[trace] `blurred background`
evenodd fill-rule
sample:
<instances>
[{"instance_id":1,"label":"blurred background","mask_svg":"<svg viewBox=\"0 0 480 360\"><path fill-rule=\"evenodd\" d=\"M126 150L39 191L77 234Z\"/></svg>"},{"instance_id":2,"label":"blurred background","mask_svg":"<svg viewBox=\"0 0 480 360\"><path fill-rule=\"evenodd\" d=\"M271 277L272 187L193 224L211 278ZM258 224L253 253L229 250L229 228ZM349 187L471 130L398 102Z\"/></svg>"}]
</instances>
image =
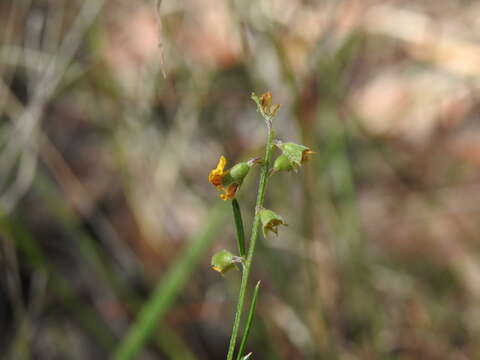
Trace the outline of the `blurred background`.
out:
<instances>
[{"instance_id":1,"label":"blurred background","mask_svg":"<svg viewBox=\"0 0 480 360\"><path fill-rule=\"evenodd\" d=\"M318 0L165 0L161 2L116 0L2 0L0 8L0 347L6 359L106 359L116 352L129 334L143 339L132 359L225 359L240 279L239 270L222 276L210 269L210 256L219 249L236 250L231 204L221 201L206 177L223 153L230 164L263 154L266 130L249 95L270 90L281 109L274 126L280 139L305 144L317 152L299 173L277 174L270 183L265 204L283 216L289 224L277 237L259 238L251 281L263 280L248 349L256 359L480 359L480 117L480 2L459 0L387 1L365 0L322 1ZM258 181L258 171L253 171L238 194L248 238Z\"/></svg>"}]
</instances>

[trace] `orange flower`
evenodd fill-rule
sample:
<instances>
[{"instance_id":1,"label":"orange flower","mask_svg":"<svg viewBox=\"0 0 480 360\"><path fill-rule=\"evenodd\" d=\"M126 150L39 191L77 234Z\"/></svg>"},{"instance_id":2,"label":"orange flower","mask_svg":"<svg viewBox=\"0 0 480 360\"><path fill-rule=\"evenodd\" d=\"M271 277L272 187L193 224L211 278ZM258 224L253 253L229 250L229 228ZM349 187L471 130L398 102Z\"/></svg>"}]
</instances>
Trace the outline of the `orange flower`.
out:
<instances>
[{"instance_id":1,"label":"orange flower","mask_svg":"<svg viewBox=\"0 0 480 360\"><path fill-rule=\"evenodd\" d=\"M224 169L227 163L227 162L226 158L222 155L219 160L216 169L212 170L209 175L209 182L213 185L218 188L221 188L223 183L224 176L229 172L225 172Z\"/></svg>"},{"instance_id":2,"label":"orange flower","mask_svg":"<svg viewBox=\"0 0 480 360\"><path fill-rule=\"evenodd\" d=\"M227 163L226 158L222 155L219 160L216 168L211 171L209 175L209 182L213 185L219 190L225 192L222 194L220 194L220 198L225 201L234 198L241 184L249 169L249 165L246 163L240 163L235 166L231 169L225 171L225 167Z\"/></svg>"}]
</instances>

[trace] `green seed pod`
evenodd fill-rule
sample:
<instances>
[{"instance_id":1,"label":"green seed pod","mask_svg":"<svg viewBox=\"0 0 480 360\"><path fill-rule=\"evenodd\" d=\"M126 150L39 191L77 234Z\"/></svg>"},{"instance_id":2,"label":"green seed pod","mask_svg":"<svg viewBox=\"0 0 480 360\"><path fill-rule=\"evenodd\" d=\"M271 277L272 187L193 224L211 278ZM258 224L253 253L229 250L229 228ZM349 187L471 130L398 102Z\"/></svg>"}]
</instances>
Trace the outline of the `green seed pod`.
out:
<instances>
[{"instance_id":1,"label":"green seed pod","mask_svg":"<svg viewBox=\"0 0 480 360\"><path fill-rule=\"evenodd\" d=\"M233 254L226 250L221 250L212 256L211 265L212 269L218 272L223 273L224 273L234 267L234 258L235 258Z\"/></svg>"},{"instance_id":2,"label":"green seed pod","mask_svg":"<svg viewBox=\"0 0 480 360\"><path fill-rule=\"evenodd\" d=\"M260 212L260 219L262 224L262 228L265 238L269 230L270 231L271 231L278 235L278 229L277 229L279 225L287 225L281 216L280 216L273 211L271 210L266 209L262 209Z\"/></svg>"},{"instance_id":3,"label":"green seed pod","mask_svg":"<svg viewBox=\"0 0 480 360\"><path fill-rule=\"evenodd\" d=\"M286 171L291 171L293 168L293 166L289 159L288 159L286 155L282 154L283 155L278 156L275 161L273 165L273 172Z\"/></svg>"}]
</instances>

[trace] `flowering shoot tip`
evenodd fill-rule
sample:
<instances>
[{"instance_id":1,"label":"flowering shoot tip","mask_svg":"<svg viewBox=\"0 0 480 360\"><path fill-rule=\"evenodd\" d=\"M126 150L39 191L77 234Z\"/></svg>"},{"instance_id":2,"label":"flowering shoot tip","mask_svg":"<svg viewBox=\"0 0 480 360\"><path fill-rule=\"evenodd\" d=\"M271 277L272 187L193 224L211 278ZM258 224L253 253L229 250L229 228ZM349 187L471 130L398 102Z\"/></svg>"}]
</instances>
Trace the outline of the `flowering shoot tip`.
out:
<instances>
[{"instance_id":1,"label":"flowering shoot tip","mask_svg":"<svg viewBox=\"0 0 480 360\"><path fill-rule=\"evenodd\" d=\"M259 97L254 93L252 93L251 97L257 105L257 111L259 111L267 122L267 126L271 127L271 120L277 113L280 106L279 104L272 104L272 96L271 92L266 92Z\"/></svg>"}]
</instances>

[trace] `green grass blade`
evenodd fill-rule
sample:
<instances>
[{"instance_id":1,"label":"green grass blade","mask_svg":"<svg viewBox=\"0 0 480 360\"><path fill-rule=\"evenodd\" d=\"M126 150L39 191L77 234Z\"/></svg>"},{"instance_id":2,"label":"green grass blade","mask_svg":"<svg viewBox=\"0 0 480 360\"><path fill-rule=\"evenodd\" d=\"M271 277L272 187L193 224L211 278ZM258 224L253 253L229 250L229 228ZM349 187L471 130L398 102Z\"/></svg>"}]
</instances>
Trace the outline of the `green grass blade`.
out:
<instances>
[{"instance_id":1,"label":"green grass blade","mask_svg":"<svg viewBox=\"0 0 480 360\"><path fill-rule=\"evenodd\" d=\"M114 347L115 341L115 337L111 330L93 309L80 300L72 286L72 282L67 280L49 261L48 257L44 255L36 240L25 224L18 218L15 215L7 216L0 214L0 234L4 235L5 231L11 232L11 236L15 238L15 242L19 252L24 259L24 263L36 271L44 272L48 275L51 293L61 299L62 303L68 311L71 311L71 320L75 322L82 328L89 333L96 339L96 343L106 350L110 351Z\"/></svg>"},{"instance_id":2,"label":"green grass blade","mask_svg":"<svg viewBox=\"0 0 480 360\"><path fill-rule=\"evenodd\" d=\"M173 360L196 360L196 357L188 348L181 337L175 333L172 329L169 328L168 324L161 324L158 330L158 333L161 333L161 336L156 336L157 343L165 353L168 359Z\"/></svg>"},{"instance_id":3,"label":"green grass blade","mask_svg":"<svg viewBox=\"0 0 480 360\"><path fill-rule=\"evenodd\" d=\"M245 255L245 238L243 222L240 207L238 201L234 198L232 201L232 206L235 224L236 230L236 235L237 243L239 254L239 256L244 257Z\"/></svg>"},{"instance_id":4,"label":"green grass blade","mask_svg":"<svg viewBox=\"0 0 480 360\"><path fill-rule=\"evenodd\" d=\"M250 307L247 319L246 324L241 341L237 357L237 360L241 360L242 358L243 351L247 342L254 316L256 305L258 292L259 290L260 282L259 280L254 289L254 290Z\"/></svg>"},{"instance_id":5,"label":"green grass blade","mask_svg":"<svg viewBox=\"0 0 480 360\"><path fill-rule=\"evenodd\" d=\"M59 195L55 187L45 178L39 177L33 186L45 197L45 203L52 213L55 214L64 227L70 231L77 241L79 247L88 264L102 276L106 283L117 296L123 295L123 302L130 311L136 311L142 304L137 295L128 288L128 284L119 281L118 277L114 277L107 265L102 258L102 254L95 244L94 240L78 227L78 220L71 210ZM154 336L155 343L173 360L177 359L188 360L195 359L194 355L190 353L185 344L179 339L171 328L166 324L162 324L159 331L163 336ZM77 316L82 324L88 325L88 328L101 335L101 328L94 323L91 319L98 319L94 312L90 318L87 316ZM116 343L111 336L108 338L109 352L116 347ZM31 247L26 249L30 251L36 250ZM53 269L51 273L57 273ZM36 255L35 251L31 256Z\"/></svg>"},{"instance_id":6,"label":"green grass blade","mask_svg":"<svg viewBox=\"0 0 480 360\"><path fill-rule=\"evenodd\" d=\"M205 226L189 244L174 265L170 267L169 271L157 286L151 297L145 304L140 312L138 318L128 331L124 339L119 345L114 354L114 359L119 360L126 360L134 358L146 342L152 335L161 320L187 282L195 267L214 239L214 235L218 232L225 217L225 207L224 203L220 203L208 214Z\"/></svg>"}]
</instances>

